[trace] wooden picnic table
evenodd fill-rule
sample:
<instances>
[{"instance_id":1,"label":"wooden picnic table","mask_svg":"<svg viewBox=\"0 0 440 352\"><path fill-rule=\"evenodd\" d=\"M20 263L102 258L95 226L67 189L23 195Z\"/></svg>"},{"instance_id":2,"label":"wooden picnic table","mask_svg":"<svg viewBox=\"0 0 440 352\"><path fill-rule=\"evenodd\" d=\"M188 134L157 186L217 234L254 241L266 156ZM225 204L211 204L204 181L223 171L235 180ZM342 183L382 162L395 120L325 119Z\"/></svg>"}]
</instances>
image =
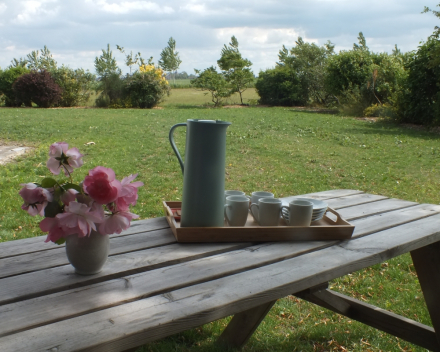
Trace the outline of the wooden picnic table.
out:
<instances>
[{"instance_id":1,"label":"wooden picnic table","mask_svg":"<svg viewBox=\"0 0 440 352\"><path fill-rule=\"evenodd\" d=\"M39 237L0 243L0 351L24 351L123 351L230 315L234 315L218 342L237 347L245 343L277 299L293 294L431 350L440 350L440 205L420 204L352 190L333 190L304 195L324 200L356 227L352 239L340 241L305 241L293 242L180 244L176 241L164 217L135 222L127 231L110 237L111 254L102 272L91 276L76 275L67 261L64 248L44 242L44 237ZM328 281L408 252L410 252L417 272L434 328L429 327L332 291L325 285Z\"/></svg>"}]
</instances>

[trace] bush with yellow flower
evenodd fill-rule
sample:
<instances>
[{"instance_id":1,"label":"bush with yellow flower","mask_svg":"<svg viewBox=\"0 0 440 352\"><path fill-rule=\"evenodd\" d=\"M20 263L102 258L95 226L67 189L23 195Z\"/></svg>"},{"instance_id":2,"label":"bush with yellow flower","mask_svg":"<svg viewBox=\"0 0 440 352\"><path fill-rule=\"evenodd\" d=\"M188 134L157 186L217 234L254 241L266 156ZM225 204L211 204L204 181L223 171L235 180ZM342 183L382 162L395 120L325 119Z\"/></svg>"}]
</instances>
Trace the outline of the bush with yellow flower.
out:
<instances>
[{"instance_id":1,"label":"bush with yellow flower","mask_svg":"<svg viewBox=\"0 0 440 352\"><path fill-rule=\"evenodd\" d=\"M140 66L138 71L126 79L124 90L126 94L127 99L129 99L132 107L147 108L151 108L158 105L165 95L169 95L170 91L170 87L168 82L165 77L164 71L153 64L145 64Z\"/></svg>"}]
</instances>

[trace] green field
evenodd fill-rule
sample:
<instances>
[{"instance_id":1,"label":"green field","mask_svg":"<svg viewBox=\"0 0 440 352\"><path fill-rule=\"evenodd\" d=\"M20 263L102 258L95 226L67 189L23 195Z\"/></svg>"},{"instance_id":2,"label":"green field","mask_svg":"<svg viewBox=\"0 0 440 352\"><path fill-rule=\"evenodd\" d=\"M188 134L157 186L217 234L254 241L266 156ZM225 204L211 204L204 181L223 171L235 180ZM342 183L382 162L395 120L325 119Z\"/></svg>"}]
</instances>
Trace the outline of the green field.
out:
<instances>
[{"instance_id":1,"label":"green field","mask_svg":"<svg viewBox=\"0 0 440 352\"><path fill-rule=\"evenodd\" d=\"M140 189L138 203L132 211L144 219L162 215L161 200L180 200L182 192L182 177L179 165L168 143L168 131L173 124L193 118L226 120L232 122L227 133L226 188L243 190L248 193L257 190L271 191L278 197L341 188L354 189L419 202L440 204L440 157L439 134L383 122L375 122L280 107L213 108L205 105L210 100L201 92L188 89L173 90L171 96L161 104L161 108L151 110L70 108L66 109L0 108L0 143L34 146L35 150L7 165L0 165L0 242L42 235L38 227L39 219L30 217L21 209L20 184L39 180L49 174L45 165L50 144L57 141L65 141L85 154L85 165L73 174L76 181L81 180L90 168L100 165L113 168L119 179L131 173L138 173L145 186ZM243 351L423 351L425 350L291 296L278 301ZM410 257L406 255L330 282L333 289L350 294L365 301L426 324L431 325ZM215 351L214 342L230 318L226 318L145 346L140 351ZM185 132L178 129L175 134L178 147L184 149ZM256 99L254 90L249 89L247 100ZM86 146L91 140L96 144Z\"/></svg>"}]
</instances>

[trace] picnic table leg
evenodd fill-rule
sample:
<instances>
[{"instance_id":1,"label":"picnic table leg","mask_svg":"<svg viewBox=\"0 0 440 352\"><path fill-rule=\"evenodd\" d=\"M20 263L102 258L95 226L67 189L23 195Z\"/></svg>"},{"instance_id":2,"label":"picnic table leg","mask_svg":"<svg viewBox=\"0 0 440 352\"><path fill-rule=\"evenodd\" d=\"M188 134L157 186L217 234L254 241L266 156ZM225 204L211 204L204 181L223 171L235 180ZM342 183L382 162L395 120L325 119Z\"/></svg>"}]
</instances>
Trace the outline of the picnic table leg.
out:
<instances>
[{"instance_id":1,"label":"picnic table leg","mask_svg":"<svg viewBox=\"0 0 440 352\"><path fill-rule=\"evenodd\" d=\"M219 338L217 342L220 344L228 347L239 348L245 344L252 335L261 322L276 302L275 300L234 315L232 319Z\"/></svg>"},{"instance_id":2,"label":"picnic table leg","mask_svg":"<svg viewBox=\"0 0 440 352\"><path fill-rule=\"evenodd\" d=\"M411 256L415 267L425 300L437 338L440 345L440 241L418 249L411 252Z\"/></svg>"}]
</instances>

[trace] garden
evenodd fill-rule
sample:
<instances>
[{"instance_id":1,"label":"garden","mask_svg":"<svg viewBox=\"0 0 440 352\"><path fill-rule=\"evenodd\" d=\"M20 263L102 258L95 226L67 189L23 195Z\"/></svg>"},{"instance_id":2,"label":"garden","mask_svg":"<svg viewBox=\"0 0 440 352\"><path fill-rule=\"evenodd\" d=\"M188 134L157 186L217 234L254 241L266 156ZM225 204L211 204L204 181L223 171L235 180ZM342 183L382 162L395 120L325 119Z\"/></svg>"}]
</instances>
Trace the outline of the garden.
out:
<instances>
[{"instance_id":1,"label":"garden","mask_svg":"<svg viewBox=\"0 0 440 352\"><path fill-rule=\"evenodd\" d=\"M232 122L227 131L226 158L226 189L242 190L248 194L256 190L269 191L280 197L337 189L352 189L420 203L440 204L439 94L438 38L431 37L414 52L402 53L396 48L392 54L371 53L361 32L352 50L335 54L332 42L320 47L299 39L293 49L281 48L277 65L254 78L249 60L242 58L235 36L223 49L217 66L197 71L195 76L174 81L166 73L173 73L180 64L175 52L175 42L170 38L167 53L158 64L118 48L125 56L131 73L123 77L109 45L95 61L97 77L87 71L58 66L46 47L0 72L0 89L3 106L0 110L0 145L17 145L30 147L27 153L0 167L0 242L42 236L38 216L31 217L21 209L22 201L18 193L23 184L44 179L50 175L46 165L49 147L54 142L66 142L83 154L84 167L73 175L76 184L85 178L87 170L99 165L113 169L118 178L137 173L137 180L143 183L133 210L142 220L163 216L162 200L181 200L183 179L179 164L169 144L168 135L171 126L189 119L220 120ZM424 351L421 348L292 296L279 300L242 351L397 351ZM332 289L430 326L431 322L410 256L407 254L329 282ZM143 346L137 351L221 351L215 344L230 317ZM186 134L183 129L175 132L176 144L183 150Z\"/></svg>"}]
</instances>

